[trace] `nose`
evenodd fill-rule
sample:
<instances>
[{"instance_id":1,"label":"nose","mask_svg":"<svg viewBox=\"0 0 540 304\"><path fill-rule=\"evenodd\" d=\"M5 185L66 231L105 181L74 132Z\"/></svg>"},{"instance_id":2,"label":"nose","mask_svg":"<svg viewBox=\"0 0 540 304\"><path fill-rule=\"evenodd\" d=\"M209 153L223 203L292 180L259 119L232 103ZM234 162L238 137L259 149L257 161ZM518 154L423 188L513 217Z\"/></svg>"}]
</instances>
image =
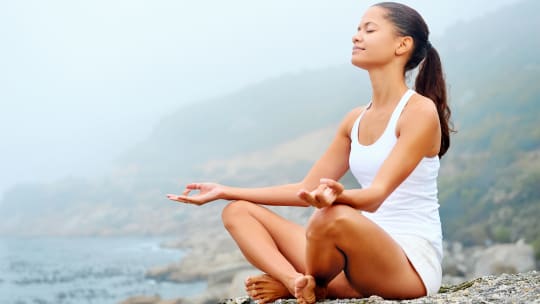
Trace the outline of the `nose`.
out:
<instances>
[{"instance_id":1,"label":"nose","mask_svg":"<svg viewBox=\"0 0 540 304\"><path fill-rule=\"evenodd\" d=\"M352 42L353 44L361 40L360 31L357 31L352 37Z\"/></svg>"}]
</instances>

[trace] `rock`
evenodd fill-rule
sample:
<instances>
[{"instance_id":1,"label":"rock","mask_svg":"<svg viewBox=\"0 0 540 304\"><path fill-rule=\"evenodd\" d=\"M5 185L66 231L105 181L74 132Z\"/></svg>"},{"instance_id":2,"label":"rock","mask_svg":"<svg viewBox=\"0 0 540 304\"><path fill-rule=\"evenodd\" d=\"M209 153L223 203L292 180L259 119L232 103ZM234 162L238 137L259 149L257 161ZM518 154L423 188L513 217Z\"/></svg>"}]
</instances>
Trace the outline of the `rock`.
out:
<instances>
[{"instance_id":1,"label":"rock","mask_svg":"<svg viewBox=\"0 0 540 304\"><path fill-rule=\"evenodd\" d=\"M182 304L187 303L183 300L185 299L172 299L168 300L161 300L154 304Z\"/></svg>"},{"instance_id":2,"label":"rock","mask_svg":"<svg viewBox=\"0 0 540 304\"><path fill-rule=\"evenodd\" d=\"M131 297L119 303L122 304L154 304L161 300L162 299L158 296L133 296L135 297Z\"/></svg>"},{"instance_id":3,"label":"rock","mask_svg":"<svg viewBox=\"0 0 540 304\"><path fill-rule=\"evenodd\" d=\"M244 270L236 273L232 280L232 281L228 289L228 293L227 297L232 297L230 298L246 293L245 290L245 279L251 276L259 275L261 274L260 270L253 268L252 269Z\"/></svg>"},{"instance_id":4,"label":"rock","mask_svg":"<svg viewBox=\"0 0 540 304\"><path fill-rule=\"evenodd\" d=\"M184 303L182 299L178 299L164 300L162 299L158 296L147 296L141 295L139 296L134 296L127 299L119 303L120 304L180 304Z\"/></svg>"},{"instance_id":5,"label":"rock","mask_svg":"<svg viewBox=\"0 0 540 304\"><path fill-rule=\"evenodd\" d=\"M255 269L248 263L243 261L239 263L226 265L225 267L221 267L209 273L208 278L208 286L210 287L214 285L229 284L234 281L234 278L240 274L246 271ZM260 271L257 272L260 273Z\"/></svg>"},{"instance_id":6,"label":"rock","mask_svg":"<svg viewBox=\"0 0 540 304\"><path fill-rule=\"evenodd\" d=\"M466 260L467 260L462 244L455 242L450 244L446 243L443 244L444 253L443 256L444 256L442 264L443 269L443 273L449 276L456 277L465 277L468 272L468 268L466 264Z\"/></svg>"},{"instance_id":7,"label":"rock","mask_svg":"<svg viewBox=\"0 0 540 304\"><path fill-rule=\"evenodd\" d=\"M221 229L217 231L201 231L182 241L184 248L191 248L180 262L151 268L146 271L145 277L160 281L170 281L184 283L208 280L209 284L219 284L226 280L229 284L235 272L252 267L245 259L230 236Z\"/></svg>"},{"instance_id":8,"label":"rock","mask_svg":"<svg viewBox=\"0 0 540 304\"><path fill-rule=\"evenodd\" d=\"M532 247L522 241L515 244L500 244L494 245L486 249L478 256L474 270L474 276L476 277L493 274L512 273L516 273L529 271L535 269L534 251Z\"/></svg>"},{"instance_id":9,"label":"rock","mask_svg":"<svg viewBox=\"0 0 540 304\"><path fill-rule=\"evenodd\" d=\"M189 304L213 304L218 303L222 298L223 300L223 295L227 294L227 291L229 287L229 284L222 284L218 285L215 285L207 289L204 293L192 298L186 299Z\"/></svg>"},{"instance_id":10,"label":"rock","mask_svg":"<svg viewBox=\"0 0 540 304\"><path fill-rule=\"evenodd\" d=\"M317 302L317 303L334 304L344 304L349 303L353 304L368 303L386 304L403 303L415 304L436 303L506 303L540 303L540 273L536 271L516 274L504 274L497 276L486 276L465 282L457 285L441 287L438 294L411 300L386 300L380 297L376 296L360 299L349 299L327 300ZM220 304L256 304L247 297L238 297L219 301ZM297 302L293 299L288 299L284 300L277 300L275 304L292 304Z\"/></svg>"}]
</instances>

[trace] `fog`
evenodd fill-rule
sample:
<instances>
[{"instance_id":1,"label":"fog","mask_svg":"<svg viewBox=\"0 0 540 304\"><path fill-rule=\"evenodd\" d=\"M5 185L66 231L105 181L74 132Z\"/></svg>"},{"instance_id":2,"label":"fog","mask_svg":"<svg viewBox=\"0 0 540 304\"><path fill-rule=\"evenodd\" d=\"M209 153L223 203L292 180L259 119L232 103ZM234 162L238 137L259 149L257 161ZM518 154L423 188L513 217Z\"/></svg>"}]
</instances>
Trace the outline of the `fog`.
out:
<instances>
[{"instance_id":1,"label":"fog","mask_svg":"<svg viewBox=\"0 0 540 304\"><path fill-rule=\"evenodd\" d=\"M365 9L378 1L279 0L267 1L230 0L176 1L169 0L155 1L112 0L80 1L66 0L36 1L20 0L16 1L0 0L0 193L19 182L50 182L66 176L94 176L102 174L128 148L145 138L163 115L182 106L239 89L249 84L286 73L348 63L350 58L351 38ZM403 2L414 7L423 15L430 27L433 36L440 38L451 25L480 16L517 0L446 1L412 0Z\"/></svg>"}]
</instances>

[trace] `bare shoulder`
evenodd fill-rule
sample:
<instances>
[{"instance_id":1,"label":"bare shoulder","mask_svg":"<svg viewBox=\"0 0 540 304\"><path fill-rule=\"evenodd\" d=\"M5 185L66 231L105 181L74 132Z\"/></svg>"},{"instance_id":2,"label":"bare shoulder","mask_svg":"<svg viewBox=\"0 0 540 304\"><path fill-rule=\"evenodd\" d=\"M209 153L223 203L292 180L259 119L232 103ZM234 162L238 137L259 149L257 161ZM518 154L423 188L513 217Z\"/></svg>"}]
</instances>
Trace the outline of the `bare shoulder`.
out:
<instances>
[{"instance_id":1,"label":"bare shoulder","mask_svg":"<svg viewBox=\"0 0 540 304\"><path fill-rule=\"evenodd\" d=\"M439 125L439 118L436 106L434 102L429 98L419 94L414 94L409 101L403 111L399 121L400 126L414 125L416 128L421 125L431 128L433 127L437 129Z\"/></svg>"},{"instance_id":2,"label":"bare shoulder","mask_svg":"<svg viewBox=\"0 0 540 304\"><path fill-rule=\"evenodd\" d=\"M354 122L362 112L365 108L365 106L359 106L361 107L357 107L348 112L344 119L346 121L350 123L354 123Z\"/></svg>"},{"instance_id":3,"label":"bare shoulder","mask_svg":"<svg viewBox=\"0 0 540 304\"><path fill-rule=\"evenodd\" d=\"M435 103L430 99L419 94L414 94L409 101L404 109L400 118L396 130L398 138L404 142L414 145L416 151L421 151L427 157L433 157L439 153L441 140L441 130L438 113Z\"/></svg>"},{"instance_id":4,"label":"bare shoulder","mask_svg":"<svg viewBox=\"0 0 540 304\"><path fill-rule=\"evenodd\" d=\"M349 135L350 132L355 121L365 108L365 106L360 106L362 107L357 107L348 112L343 119L340 125L340 129L341 133L348 135Z\"/></svg>"}]
</instances>

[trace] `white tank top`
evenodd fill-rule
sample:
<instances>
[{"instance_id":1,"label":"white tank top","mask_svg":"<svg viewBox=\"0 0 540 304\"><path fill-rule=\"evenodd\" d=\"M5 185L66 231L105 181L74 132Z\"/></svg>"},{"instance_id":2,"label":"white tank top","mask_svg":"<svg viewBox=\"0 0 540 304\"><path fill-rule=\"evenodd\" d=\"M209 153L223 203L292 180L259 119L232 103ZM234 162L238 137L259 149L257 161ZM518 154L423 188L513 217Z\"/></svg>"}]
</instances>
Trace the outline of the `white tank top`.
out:
<instances>
[{"instance_id":1,"label":"white tank top","mask_svg":"<svg viewBox=\"0 0 540 304\"><path fill-rule=\"evenodd\" d=\"M439 260L442 260L442 235L437 194L437 178L440 165L438 156L428 158L424 157L413 171L391 194L374 213L363 212L363 215L376 223L392 236L407 235L419 236L429 241L437 251ZM394 110L388 123L382 135L375 143L366 146L359 143L358 138L358 126L365 112L364 110L356 120L351 131L351 148L349 160L350 169L352 173L363 188L369 187L384 161L390 153L397 141L396 132L396 125L403 109L410 98L415 92L409 89L403 96ZM371 103L366 108L370 107Z\"/></svg>"}]
</instances>

